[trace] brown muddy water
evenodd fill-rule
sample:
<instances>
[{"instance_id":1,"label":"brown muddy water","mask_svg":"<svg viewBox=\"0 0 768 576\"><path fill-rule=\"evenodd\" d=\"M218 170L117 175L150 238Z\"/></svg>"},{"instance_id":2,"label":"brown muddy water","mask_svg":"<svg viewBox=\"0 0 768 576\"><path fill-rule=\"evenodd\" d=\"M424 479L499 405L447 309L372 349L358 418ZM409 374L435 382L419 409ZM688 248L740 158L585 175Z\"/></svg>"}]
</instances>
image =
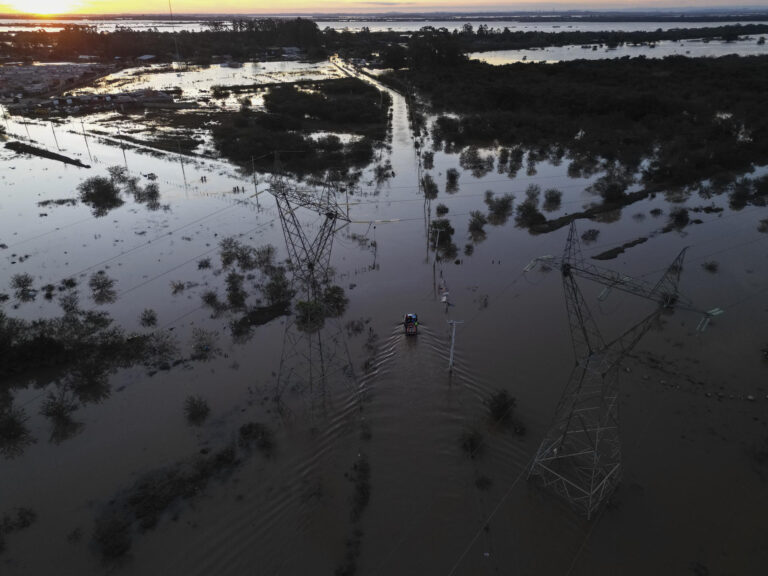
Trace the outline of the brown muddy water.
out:
<instances>
[{"instance_id":1,"label":"brown muddy water","mask_svg":"<svg viewBox=\"0 0 768 576\"><path fill-rule=\"evenodd\" d=\"M351 223L335 233L330 263L349 300L346 312L312 336L298 331L290 316L253 328L248 340L233 338L228 313L215 316L200 301L205 290L225 291L218 242L231 235L250 246L274 245L279 262L288 256L277 208L269 193L253 198L254 182L224 162L161 155L91 137L87 151L79 122L55 127L60 152L93 165L86 170L0 149L0 292L10 297L1 307L8 316L30 320L61 315L56 298L19 302L10 283L16 274L31 274L36 288L75 277L82 309L105 311L127 332L170 332L186 361L159 372L137 364L108 369L98 397L78 401L72 418L81 425L66 437L52 436L51 421L40 413L48 393L62 383L46 369L2 384L35 441L9 457L0 454L0 516L15 517L17 508L33 509L36 519L23 530L4 523L1 574L415 574L763 574L768 563L766 546L768 365L760 350L768 345L768 235L757 230L768 209L752 206L732 211L725 196L683 199L688 208L713 204L724 212L695 214L702 222L662 234L671 205L660 193L600 222L578 222L579 230L599 229L598 241L583 246L587 257L644 236L649 240L602 264L626 274L654 279L685 245L689 247L681 290L703 309L726 309L703 334L697 333L698 315L677 310L644 337L622 372L620 399L624 478L608 505L590 522L527 480L527 468L546 430L574 362L559 272L521 271L536 256L562 253L568 228L537 236L515 226L514 217L499 225L485 224L485 238L472 240L467 229L471 210L485 211L485 190L522 199L529 184L562 190L562 205L548 216L557 216L596 201L585 189L592 180L568 178L566 165L543 162L511 179L495 170L475 176L459 167L458 155L436 152L431 174L439 186L438 197L427 205L418 188L418 163L404 99L394 94L391 151L382 151L381 163L389 159L396 176L377 187L370 167L350 203ZM157 182L161 196L155 210L123 194L124 204L99 217L84 203L38 206L39 201L78 198L77 185L120 164L144 186ZM607 334L617 334L649 310L648 304L616 293L599 302L599 288L583 285L591 311ZM134 521L121 532L127 551L118 562L103 559L98 543L99 523L130 502L151 509L144 521ZM437 261L429 245L428 221L441 203L448 207L458 256ZM57 152L48 123L21 124L8 118L7 132ZM485 402L500 389L516 398L512 427L492 421ZM150 478L187 478L180 496L136 498ZM89 294L88 278L100 270L115 281L116 301L98 305ZM198 427L188 424L183 409L190 394L204 398L211 411ZM196 328L215 335L204 358L190 359ZM406 339L399 323L404 312L419 313L420 335ZM196 458L210 458L230 446L234 451L206 476ZM448 373L449 320L458 320L454 373ZM300 208L300 220L310 236L321 226L318 215ZM446 170L460 168L458 192L446 193ZM138 319L147 307L157 312L157 328L143 328ZM461 442L472 431L482 444L469 457ZM263 193L269 182L262 174L255 185ZM448 308L440 300L441 288L450 292Z\"/></svg>"}]
</instances>

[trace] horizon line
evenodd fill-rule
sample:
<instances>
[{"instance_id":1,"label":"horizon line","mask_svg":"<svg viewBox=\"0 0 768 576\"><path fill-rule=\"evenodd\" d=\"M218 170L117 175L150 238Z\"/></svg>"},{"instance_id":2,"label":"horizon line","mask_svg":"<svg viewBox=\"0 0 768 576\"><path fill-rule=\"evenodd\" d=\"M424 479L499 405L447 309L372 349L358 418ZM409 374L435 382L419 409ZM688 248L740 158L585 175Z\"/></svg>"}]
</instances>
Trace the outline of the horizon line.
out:
<instances>
[{"instance_id":1,"label":"horizon line","mask_svg":"<svg viewBox=\"0 0 768 576\"><path fill-rule=\"evenodd\" d=\"M193 17L197 16L214 17L246 16L279 17L291 16L296 17L383 17L452 16L489 16L562 15L612 15L617 14L658 15L710 14L727 12L731 14L748 12L768 14L768 5L743 5L741 6L670 7L657 7L651 8L633 7L606 9L529 9L507 10L482 9L467 11L433 10L370 12L331 12L299 11L277 12L184 12L174 13L173 17ZM59 18L105 18L137 17L161 19L170 17L166 12L153 13L149 12L71 13L50 14L46 15L30 13L12 12L14 13L0 13L0 19L52 20Z\"/></svg>"}]
</instances>

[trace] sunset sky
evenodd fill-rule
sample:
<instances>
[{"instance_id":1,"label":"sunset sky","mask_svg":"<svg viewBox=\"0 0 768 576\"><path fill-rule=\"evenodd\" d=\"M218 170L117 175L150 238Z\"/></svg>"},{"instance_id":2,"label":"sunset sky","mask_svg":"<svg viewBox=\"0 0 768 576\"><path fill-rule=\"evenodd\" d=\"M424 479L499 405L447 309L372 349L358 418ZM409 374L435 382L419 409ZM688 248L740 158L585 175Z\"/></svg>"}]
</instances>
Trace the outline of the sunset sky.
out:
<instances>
[{"instance_id":1,"label":"sunset sky","mask_svg":"<svg viewBox=\"0 0 768 576\"><path fill-rule=\"evenodd\" d=\"M467 0L373 0L369 1L351 0L310 1L306 0L221 0L214 2L207 0L172 0L173 13L274 13L307 12L317 13L346 12L352 13L397 11L402 12L448 10L454 11L582 9L632 9L677 7L698 8L709 6L768 6L768 0L642 0L638 1L596 0L519 1ZM169 12L167 0L0 0L0 13L17 13L60 14L70 13L93 14L144 13L160 14Z\"/></svg>"}]
</instances>

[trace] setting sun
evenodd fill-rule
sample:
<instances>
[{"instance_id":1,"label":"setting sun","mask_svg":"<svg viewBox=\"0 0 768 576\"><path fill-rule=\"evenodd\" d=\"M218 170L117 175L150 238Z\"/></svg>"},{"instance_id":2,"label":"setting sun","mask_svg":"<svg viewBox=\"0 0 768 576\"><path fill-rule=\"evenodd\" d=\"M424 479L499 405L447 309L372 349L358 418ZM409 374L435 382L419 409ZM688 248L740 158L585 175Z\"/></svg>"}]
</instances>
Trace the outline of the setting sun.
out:
<instances>
[{"instance_id":1,"label":"setting sun","mask_svg":"<svg viewBox=\"0 0 768 576\"><path fill-rule=\"evenodd\" d=\"M79 2L66 0L15 0L9 3L14 10L20 13L43 15L66 14L78 7Z\"/></svg>"}]
</instances>

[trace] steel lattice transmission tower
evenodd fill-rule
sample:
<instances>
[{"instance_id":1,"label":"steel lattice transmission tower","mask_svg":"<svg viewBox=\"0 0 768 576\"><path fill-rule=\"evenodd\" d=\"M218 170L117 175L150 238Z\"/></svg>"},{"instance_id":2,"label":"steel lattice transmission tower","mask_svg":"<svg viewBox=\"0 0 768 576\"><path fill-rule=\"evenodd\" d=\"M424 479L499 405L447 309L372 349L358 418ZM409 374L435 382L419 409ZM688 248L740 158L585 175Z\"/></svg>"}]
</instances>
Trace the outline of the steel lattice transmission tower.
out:
<instances>
[{"instance_id":1,"label":"steel lattice transmission tower","mask_svg":"<svg viewBox=\"0 0 768 576\"><path fill-rule=\"evenodd\" d=\"M275 198L283 231L292 272L293 287L302 292L306 302L311 304L320 302L331 278L330 260L335 233L349 222L348 213L338 204L339 186L329 181L318 190L301 190L287 181L277 167L271 182L270 192ZM326 380L329 375L341 372L354 377L350 356L341 326L333 321L329 327L325 321L318 322L317 326L300 326L295 316L291 316L286 324L276 391L278 406L282 405L281 397L286 386L307 389L324 396ZM303 207L319 215L321 220L308 225L301 222L298 212Z\"/></svg>"},{"instance_id":2,"label":"steel lattice transmission tower","mask_svg":"<svg viewBox=\"0 0 768 576\"><path fill-rule=\"evenodd\" d=\"M585 263L574 223L572 223L563 255L559 261L549 256L535 260L525 270L530 270L536 262L544 261L561 270L565 299L576 362L556 410L554 419L535 456L528 475L562 496L590 518L616 487L621 475L621 452L618 423L618 376L621 362L657 320L663 309L672 307L695 310L677 290L686 248L682 250L656 284L651 284ZM612 341L605 341L580 290L577 278L593 281L607 286L599 298L604 299L612 288L657 302L656 309ZM718 308L704 313L707 318L722 313Z\"/></svg>"}]
</instances>

